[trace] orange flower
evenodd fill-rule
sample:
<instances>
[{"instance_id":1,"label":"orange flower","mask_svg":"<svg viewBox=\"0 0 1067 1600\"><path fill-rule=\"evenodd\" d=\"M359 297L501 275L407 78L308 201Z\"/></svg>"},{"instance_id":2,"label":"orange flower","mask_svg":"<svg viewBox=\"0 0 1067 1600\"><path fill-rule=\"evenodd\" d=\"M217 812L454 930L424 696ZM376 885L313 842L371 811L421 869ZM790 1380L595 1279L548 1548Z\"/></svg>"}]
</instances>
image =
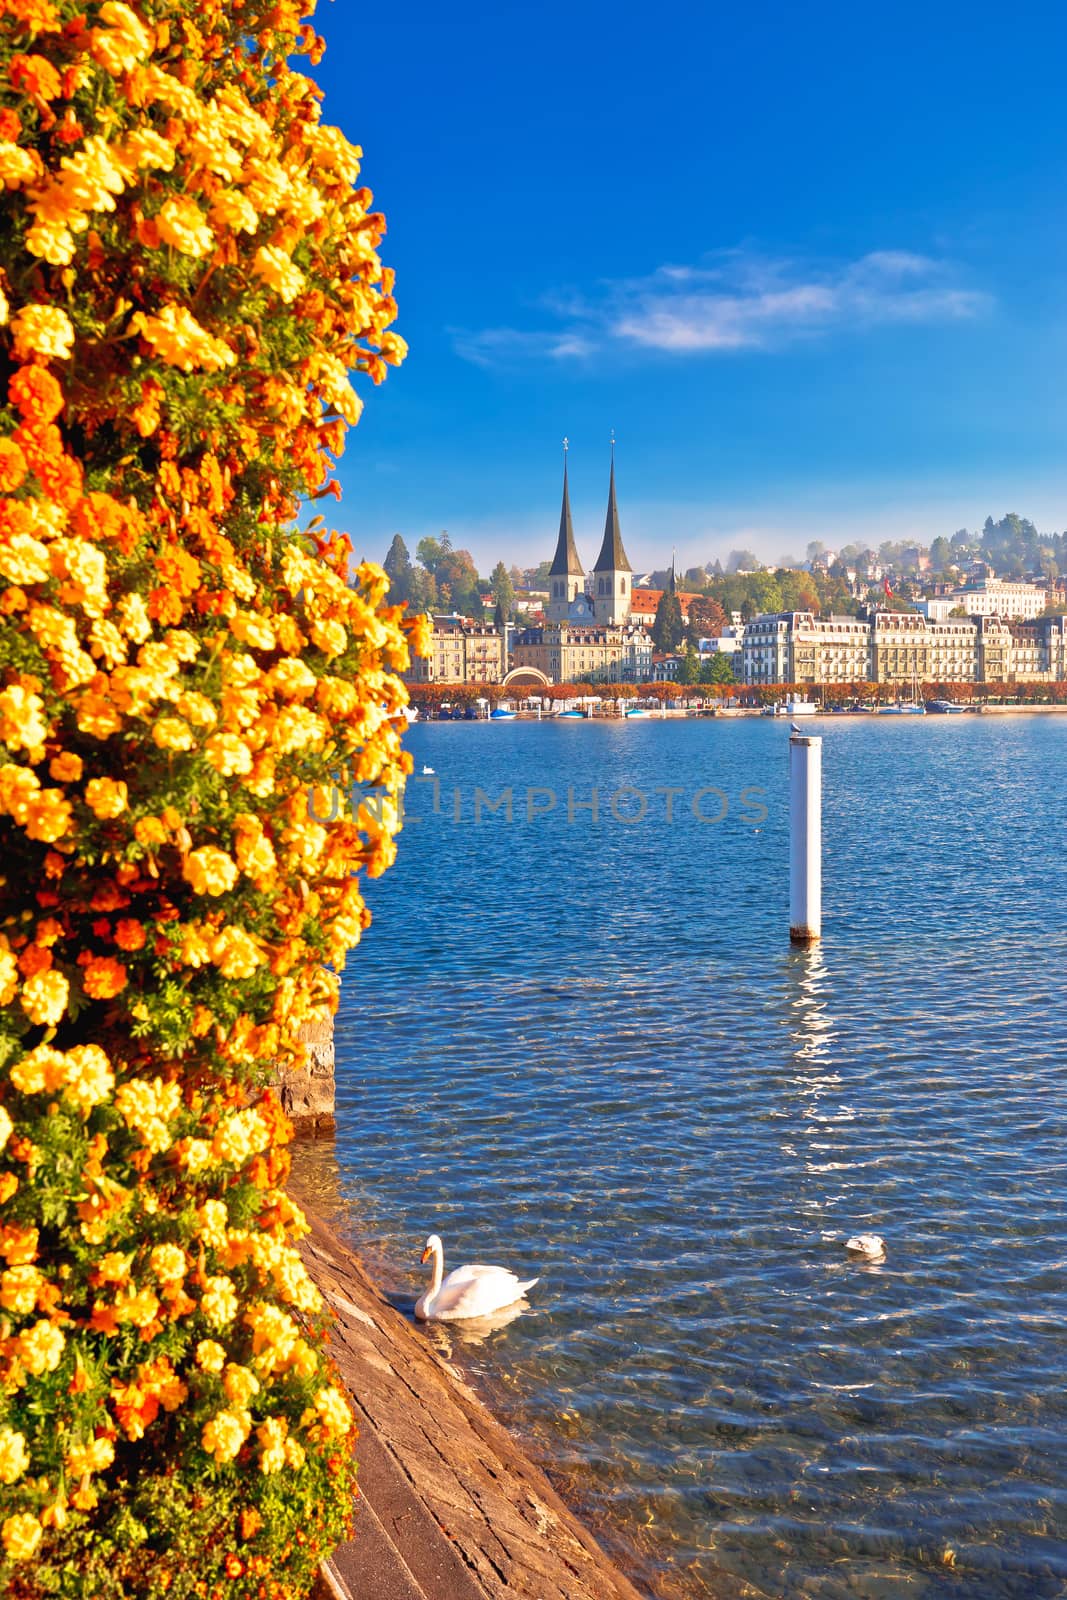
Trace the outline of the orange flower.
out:
<instances>
[{"instance_id":1,"label":"orange flower","mask_svg":"<svg viewBox=\"0 0 1067 1600\"><path fill-rule=\"evenodd\" d=\"M115 930L115 942L123 951L132 952L142 949L146 941L146 935L143 925L134 919L121 919L117 924Z\"/></svg>"},{"instance_id":2,"label":"orange flower","mask_svg":"<svg viewBox=\"0 0 1067 1600\"><path fill-rule=\"evenodd\" d=\"M9 397L24 420L37 425L42 425L53 421L63 409L63 396L59 383L49 371L35 363L17 368L11 377L8 386Z\"/></svg>"},{"instance_id":3,"label":"orange flower","mask_svg":"<svg viewBox=\"0 0 1067 1600\"><path fill-rule=\"evenodd\" d=\"M110 999L120 993L127 983L127 969L112 957L93 957L86 963L83 973L83 986L86 993L93 999Z\"/></svg>"},{"instance_id":4,"label":"orange flower","mask_svg":"<svg viewBox=\"0 0 1067 1600\"><path fill-rule=\"evenodd\" d=\"M7 494L18 488L24 479L28 470L26 458L18 443L11 439L0 439L0 491Z\"/></svg>"},{"instance_id":5,"label":"orange flower","mask_svg":"<svg viewBox=\"0 0 1067 1600\"><path fill-rule=\"evenodd\" d=\"M12 57L9 66L10 81L15 88L22 89L33 98L48 101L59 98L61 91L61 81L58 73L48 60L39 55L18 54Z\"/></svg>"}]
</instances>

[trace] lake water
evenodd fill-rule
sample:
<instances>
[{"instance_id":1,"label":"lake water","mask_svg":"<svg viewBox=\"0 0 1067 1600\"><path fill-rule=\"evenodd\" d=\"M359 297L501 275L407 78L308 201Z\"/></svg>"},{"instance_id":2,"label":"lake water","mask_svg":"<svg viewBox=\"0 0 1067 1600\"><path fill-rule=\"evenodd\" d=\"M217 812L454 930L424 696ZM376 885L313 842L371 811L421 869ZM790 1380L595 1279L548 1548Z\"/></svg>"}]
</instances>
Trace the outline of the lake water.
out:
<instances>
[{"instance_id":1,"label":"lake water","mask_svg":"<svg viewBox=\"0 0 1067 1600\"><path fill-rule=\"evenodd\" d=\"M340 1183L346 1229L409 1310L424 1276L417 1259L429 1230L444 1236L447 1265L488 1259L540 1277L526 1313L479 1344L453 1328L428 1332L495 1397L648 1593L735 1597L1049 1597L1067 1594L1067 1447L1065 1443L1067 963L1067 716L823 720L824 750L824 942L815 954L790 949L787 932L787 725L770 720L416 725L409 746L440 782L414 783L397 868L368 890L376 921L346 972L338 1033ZM868 1229L887 1239L884 1265L857 1264L842 1241ZM494 800L511 787L513 815L473 811L477 787ZM578 807L598 789L599 816Z\"/></svg>"}]
</instances>

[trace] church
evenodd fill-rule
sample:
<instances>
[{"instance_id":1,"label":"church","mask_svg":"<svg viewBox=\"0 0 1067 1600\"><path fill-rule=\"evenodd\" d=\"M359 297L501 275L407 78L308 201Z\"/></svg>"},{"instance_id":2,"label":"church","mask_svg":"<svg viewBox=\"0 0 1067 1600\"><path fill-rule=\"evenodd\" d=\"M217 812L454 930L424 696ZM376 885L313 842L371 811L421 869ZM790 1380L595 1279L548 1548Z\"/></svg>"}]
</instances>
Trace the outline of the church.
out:
<instances>
[{"instance_id":1,"label":"church","mask_svg":"<svg viewBox=\"0 0 1067 1600\"><path fill-rule=\"evenodd\" d=\"M548 579L549 594L543 627L526 629L513 643L512 666L535 667L554 682L646 681L651 675L651 640L644 628L632 622L632 569L623 547L616 495L614 447L612 443L607 510L603 540L593 571L587 578L577 551L570 506L566 445L559 535Z\"/></svg>"}]
</instances>

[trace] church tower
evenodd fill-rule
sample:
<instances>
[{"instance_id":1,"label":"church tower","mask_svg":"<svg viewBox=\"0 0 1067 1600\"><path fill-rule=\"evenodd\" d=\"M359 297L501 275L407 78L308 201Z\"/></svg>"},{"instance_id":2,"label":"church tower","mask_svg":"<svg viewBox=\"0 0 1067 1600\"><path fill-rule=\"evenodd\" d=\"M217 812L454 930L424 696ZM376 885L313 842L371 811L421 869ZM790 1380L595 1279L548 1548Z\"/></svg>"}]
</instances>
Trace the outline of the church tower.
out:
<instances>
[{"instance_id":1,"label":"church tower","mask_svg":"<svg viewBox=\"0 0 1067 1600\"><path fill-rule=\"evenodd\" d=\"M568 440L564 439L564 474L562 504L558 542L549 575L549 600L546 607L546 618L550 623L567 622L570 603L582 592L584 575L575 544L568 490L567 461Z\"/></svg>"},{"instance_id":2,"label":"church tower","mask_svg":"<svg viewBox=\"0 0 1067 1600\"><path fill-rule=\"evenodd\" d=\"M622 544L616 498L614 467L614 434L612 437L610 481L604 540L593 571L592 594L597 624L601 626L622 626L630 617L632 605L632 570Z\"/></svg>"}]
</instances>

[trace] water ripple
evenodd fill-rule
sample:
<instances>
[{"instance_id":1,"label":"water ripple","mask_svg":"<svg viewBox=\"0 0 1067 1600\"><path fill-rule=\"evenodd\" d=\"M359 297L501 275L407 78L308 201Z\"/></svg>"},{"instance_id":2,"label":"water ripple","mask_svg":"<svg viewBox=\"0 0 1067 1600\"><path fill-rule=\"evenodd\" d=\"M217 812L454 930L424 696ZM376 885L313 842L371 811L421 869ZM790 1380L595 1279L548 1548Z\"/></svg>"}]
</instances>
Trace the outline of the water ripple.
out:
<instances>
[{"instance_id":1,"label":"water ripple","mask_svg":"<svg viewBox=\"0 0 1067 1600\"><path fill-rule=\"evenodd\" d=\"M394 872L369 888L376 919L346 976L338 1032L340 1165L346 1224L405 1305L416 1295L418 1247L431 1227L443 1234L451 1261L493 1258L543 1275L529 1313L477 1346L451 1334L453 1355L530 1436L652 1591L690 1596L1050 1600L1067 1592L1064 1328L1067 1311L1065 868L1062 850L1067 717L825 724L825 941L817 953L791 951L783 938L787 852L784 731L771 722L415 727L415 761L434 765L447 797L436 818L423 791ZM720 785L732 802L721 826L698 824L684 798L635 827L605 819L608 794L619 786ZM843 1249L850 1233L874 1230L889 1242L885 1264L854 1262ZM477 786L515 789L515 813L471 820ZM528 822L519 800L528 785L556 786L557 812ZM769 816L756 832L732 803L746 785L763 788ZM599 787L602 816L566 815L566 786L582 799ZM466 821L450 821L454 786Z\"/></svg>"}]
</instances>

